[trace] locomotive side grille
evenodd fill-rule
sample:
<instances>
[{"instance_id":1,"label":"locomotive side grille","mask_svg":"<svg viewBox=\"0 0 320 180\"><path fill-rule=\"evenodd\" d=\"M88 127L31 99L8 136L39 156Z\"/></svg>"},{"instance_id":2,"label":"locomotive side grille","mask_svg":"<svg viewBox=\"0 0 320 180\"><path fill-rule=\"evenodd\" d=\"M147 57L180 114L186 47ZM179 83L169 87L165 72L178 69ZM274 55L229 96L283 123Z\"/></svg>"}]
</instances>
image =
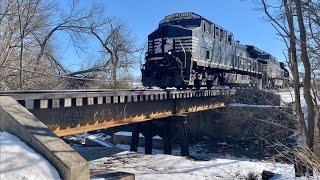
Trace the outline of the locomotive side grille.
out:
<instances>
[{"instance_id":1,"label":"locomotive side grille","mask_svg":"<svg viewBox=\"0 0 320 180\"><path fill-rule=\"evenodd\" d=\"M183 52L184 49L187 52L195 52L195 48L196 48L198 42L198 38L192 37L180 37L182 38L177 37L176 36L175 41L176 52Z\"/></svg>"},{"instance_id":2,"label":"locomotive side grille","mask_svg":"<svg viewBox=\"0 0 320 180\"><path fill-rule=\"evenodd\" d=\"M196 47L198 43L198 38L192 37L193 36L188 36L186 37L182 37L164 38L168 40L166 41L173 40L174 40L172 46L174 46L176 52L184 52L182 51L191 52L195 52ZM163 42L162 38L156 38L158 39L148 40L148 54L153 54L162 53L162 42Z\"/></svg>"}]
</instances>

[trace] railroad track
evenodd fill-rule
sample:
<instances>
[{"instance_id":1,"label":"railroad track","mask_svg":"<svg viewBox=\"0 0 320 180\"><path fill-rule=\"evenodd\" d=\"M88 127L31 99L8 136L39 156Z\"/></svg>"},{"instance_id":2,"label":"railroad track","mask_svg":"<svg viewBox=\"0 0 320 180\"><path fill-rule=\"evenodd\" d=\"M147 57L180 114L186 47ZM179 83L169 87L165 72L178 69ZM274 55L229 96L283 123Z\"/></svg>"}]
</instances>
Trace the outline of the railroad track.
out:
<instances>
[{"instance_id":1,"label":"railroad track","mask_svg":"<svg viewBox=\"0 0 320 180\"><path fill-rule=\"evenodd\" d=\"M28 94L47 93L82 93L87 92L89 93L102 92L106 93L111 92L111 93L118 92L188 92L192 91L199 92L207 90L216 90L231 89L228 87L221 86L217 87L213 87L212 89L202 89L198 90L192 89L181 90L175 89L76 89L56 90L22 90L4 91L0 91L0 95L19 94Z\"/></svg>"},{"instance_id":2,"label":"railroad track","mask_svg":"<svg viewBox=\"0 0 320 180\"><path fill-rule=\"evenodd\" d=\"M36 109L49 108L66 107L79 106L99 104L110 104L123 103L138 102L157 101L173 99L187 99L195 97L199 98L204 97L213 97L218 96L231 95L235 93L235 89L231 89L224 87L218 87L214 89L189 90L161 89L92 89L70 90L34 90L12 91L0 91L0 96L11 96L16 100L22 105L28 109Z\"/></svg>"}]
</instances>

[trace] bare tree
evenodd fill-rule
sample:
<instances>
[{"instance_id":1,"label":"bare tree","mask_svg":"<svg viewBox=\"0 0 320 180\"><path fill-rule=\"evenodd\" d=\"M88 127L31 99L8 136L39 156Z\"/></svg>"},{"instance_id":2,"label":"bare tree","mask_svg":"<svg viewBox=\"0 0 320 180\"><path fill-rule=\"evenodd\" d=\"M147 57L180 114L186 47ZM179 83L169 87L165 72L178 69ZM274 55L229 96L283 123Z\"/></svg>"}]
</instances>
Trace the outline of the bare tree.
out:
<instances>
[{"instance_id":1,"label":"bare tree","mask_svg":"<svg viewBox=\"0 0 320 180\"><path fill-rule=\"evenodd\" d=\"M32 36L32 33L36 32L40 32L42 28L47 20L47 16L50 12L51 4L45 5L39 0L22 1L18 0L5 0L1 3L5 8L0 10L1 18L0 35L1 33L0 54L0 63L2 71L1 76L1 80L2 84L6 84L14 89L18 88L23 89L27 88L27 84L30 85L29 81L31 78L23 74L23 70L26 66L28 68L34 66L32 62L33 57L37 52L37 48L35 40ZM3 66L13 66L18 67L19 70L12 70L4 69ZM49 67L46 62L42 62L39 66L39 68L45 69ZM14 83L16 79L18 79L18 83ZM33 80L37 79L35 82L39 80L36 78ZM7 81L8 83L2 83ZM50 49L51 53L52 49Z\"/></svg>"},{"instance_id":2,"label":"bare tree","mask_svg":"<svg viewBox=\"0 0 320 180\"><path fill-rule=\"evenodd\" d=\"M301 104L300 91L300 86L298 64L296 42L297 41L295 33L295 28L293 16L293 11L294 11L291 0L283 0L278 8L282 13L278 19L272 16L269 11L269 7L265 0L262 0L263 9L265 13L270 20L272 24L278 32L285 42L287 46L288 54L288 62L293 78L294 91L295 101L295 110L300 130L305 138L307 134L307 129L302 112ZM282 6L285 9L281 9Z\"/></svg>"},{"instance_id":3,"label":"bare tree","mask_svg":"<svg viewBox=\"0 0 320 180\"><path fill-rule=\"evenodd\" d=\"M117 81L117 72L119 68L126 68L132 64L134 59L132 56L134 52L134 42L129 31L123 24L117 23L105 15L105 11L100 7L93 4L91 7L83 9L79 5L77 1L71 1L70 7L66 9L59 9L59 5L54 2L39 0L29 0L25 1L19 0L1 0L0 17L1 24L0 29L0 67L2 71L0 75L0 83L8 89L23 89L52 88L55 84L59 83L61 79L53 78L56 82L52 84L48 83L43 86L49 79L39 75L35 78L38 75L30 72L35 71L68 75L66 74L74 75L84 73L84 71L72 73L68 72L59 61L55 53L59 50L54 41L55 34L63 33L71 39L73 45L76 49L84 52L84 47L87 41L91 41L97 38L103 47L103 51L105 59L101 66L101 63L89 68L85 71L89 72L104 71L110 71L115 82ZM16 82L17 79L19 83L9 83ZM22 72L29 72L25 74Z\"/></svg>"},{"instance_id":4,"label":"bare tree","mask_svg":"<svg viewBox=\"0 0 320 180\"><path fill-rule=\"evenodd\" d=\"M99 23L92 23L89 28L88 35L93 36L101 46L101 51L100 51L102 59L92 67L87 68L83 70L78 71L68 74L74 76L78 75L94 77L111 78L113 86L107 86L117 88L121 83L118 79L128 80L128 73L125 75L124 73L128 72L132 67L138 63L138 58L136 57L142 49L137 48L133 38L132 33L126 25L115 18L109 18L101 19L101 17Z\"/></svg>"},{"instance_id":5,"label":"bare tree","mask_svg":"<svg viewBox=\"0 0 320 180\"><path fill-rule=\"evenodd\" d=\"M117 22L112 21L108 21L107 26L107 32L104 32L92 26L91 32L98 40L101 44L103 48L102 52L107 59L104 64L111 67L111 77L115 84L117 82L118 74L118 70L122 68L122 69L126 69L136 63L135 60L134 54L138 51L135 47L132 36L131 32L127 29L125 25Z\"/></svg>"},{"instance_id":6,"label":"bare tree","mask_svg":"<svg viewBox=\"0 0 320 180\"><path fill-rule=\"evenodd\" d=\"M286 44L287 45L288 53L289 66L293 76L295 100L295 109L297 121L304 140L304 148L312 151L314 150L315 136L315 124L316 120L315 111L319 111L319 107L315 108L317 104L317 92L318 92L312 84L315 80L316 74L319 70L317 67L317 58L313 58L318 55L318 50L319 48L317 38L317 34L319 31L318 26L316 21L318 17L318 12L314 11L318 6L311 0L302 1L300 0L280 0L278 5L268 5L265 0L261 0L263 7L265 13ZM307 117L305 120L302 112L300 96L299 67L299 60L301 60L304 71L303 83L304 81L304 96L307 106ZM275 10L278 14L277 15L269 13L271 8ZM296 36L297 33L299 37Z\"/></svg>"},{"instance_id":7,"label":"bare tree","mask_svg":"<svg viewBox=\"0 0 320 180\"><path fill-rule=\"evenodd\" d=\"M307 121L308 123L308 129L307 140L306 142L308 146L311 150L313 149L314 141L314 129L315 117L314 104L313 99L311 93L311 68L308 54L307 45L307 36L305 27L303 14L302 9L302 5L301 0L295 0L295 7L297 15L297 19L299 27L300 40L301 54L301 58L304 68L304 97L307 105L308 117Z\"/></svg>"}]
</instances>

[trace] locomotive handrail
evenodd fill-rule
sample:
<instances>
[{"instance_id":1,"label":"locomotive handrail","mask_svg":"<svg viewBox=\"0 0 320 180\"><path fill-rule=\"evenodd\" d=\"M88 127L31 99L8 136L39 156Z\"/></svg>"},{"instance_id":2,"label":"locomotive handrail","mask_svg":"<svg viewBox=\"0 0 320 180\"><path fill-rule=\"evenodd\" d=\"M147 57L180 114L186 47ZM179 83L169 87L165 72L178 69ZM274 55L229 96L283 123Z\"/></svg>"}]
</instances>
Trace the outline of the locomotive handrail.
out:
<instances>
[{"instance_id":1,"label":"locomotive handrail","mask_svg":"<svg viewBox=\"0 0 320 180\"><path fill-rule=\"evenodd\" d=\"M180 39L177 39L179 42L183 50L184 54L184 64L183 68L187 67L186 66L186 52L184 46L182 44Z\"/></svg>"}]
</instances>

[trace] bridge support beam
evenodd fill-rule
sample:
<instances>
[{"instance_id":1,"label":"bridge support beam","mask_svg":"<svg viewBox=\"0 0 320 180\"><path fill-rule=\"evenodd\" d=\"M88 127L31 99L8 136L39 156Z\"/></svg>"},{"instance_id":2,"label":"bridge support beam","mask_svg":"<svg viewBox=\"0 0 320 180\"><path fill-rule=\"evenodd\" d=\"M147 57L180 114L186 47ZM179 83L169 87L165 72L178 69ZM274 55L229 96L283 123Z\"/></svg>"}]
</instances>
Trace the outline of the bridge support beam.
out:
<instances>
[{"instance_id":1,"label":"bridge support beam","mask_svg":"<svg viewBox=\"0 0 320 180\"><path fill-rule=\"evenodd\" d=\"M144 129L145 143L145 154L152 154L152 150L153 138L152 140L153 134L153 126L151 122L147 122L146 125L145 127L144 125Z\"/></svg>"},{"instance_id":2,"label":"bridge support beam","mask_svg":"<svg viewBox=\"0 0 320 180\"><path fill-rule=\"evenodd\" d=\"M175 115L170 117L165 118L159 121L151 121L139 123L135 124L132 131L131 144L130 151L133 151L137 152L139 144L139 133L143 134L145 138L145 154L152 154L153 142L153 135L160 135L163 139L163 146L164 154L172 154L173 134L175 133L177 137L177 142L181 148L181 156L189 156L189 152L188 141L186 126L187 121L186 119L186 115Z\"/></svg>"},{"instance_id":3,"label":"bridge support beam","mask_svg":"<svg viewBox=\"0 0 320 180\"><path fill-rule=\"evenodd\" d=\"M134 151L137 152L139 144L139 139L140 127L140 123L136 123L138 124L135 124L133 130L131 138L131 142L130 151Z\"/></svg>"},{"instance_id":4,"label":"bridge support beam","mask_svg":"<svg viewBox=\"0 0 320 180\"><path fill-rule=\"evenodd\" d=\"M186 115L178 115L174 117L177 124L178 130L178 136L179 142L181 149L181 155L184 156L189 156L188 138L187 136L186 125L187 121L186 119Z\"/></svg>"},{"instance_id":5,"label":"bridge support beam","mask_svg":"<svg viewBox=\"0 0 320 180\"><path fill-rule=\"evenodd\" d=\"M171 119L167 121L164 127L163 144L164 154L171 154L172 152L172 119Z\"/></svg>"}]
</instances>

